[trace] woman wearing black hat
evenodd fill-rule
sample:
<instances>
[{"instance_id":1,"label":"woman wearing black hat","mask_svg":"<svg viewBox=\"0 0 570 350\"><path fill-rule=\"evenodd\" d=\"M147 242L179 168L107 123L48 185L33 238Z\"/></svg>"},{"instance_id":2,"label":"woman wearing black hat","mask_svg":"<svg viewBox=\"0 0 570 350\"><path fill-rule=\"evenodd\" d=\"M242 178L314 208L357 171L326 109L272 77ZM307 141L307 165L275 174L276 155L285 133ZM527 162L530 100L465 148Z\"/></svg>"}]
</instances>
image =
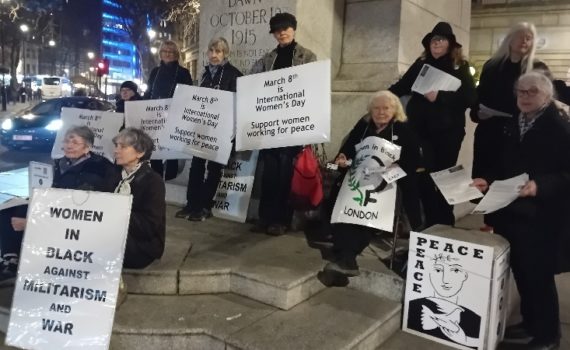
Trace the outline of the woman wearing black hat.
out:
<instances>
[{"instance_id":1,"label":"woman wearing black hat","mask_svg":"<svg viewBox=\"0 0 570 350\"><path fill-rule=\"evenodd\" d=\"M436 187L428 173L439 171L455 165L465 133L465 110L472 105L476 98L474 82L469 69L469 65L462 55L461 46L457 41L449 23L440 22L422 39L422 44L425 49L424 53L416 60L398 82L388 89L398 96L411 95L407 108L407 113L411 125L419 137L422 149L425 171L419 176L420 182L420 196L424 210L426 220L425 225L429 227L435 224L441 224L454 225L453 207L448 204ZM461 85L457 91L430 91L423 95L410 90L425 63L455 77L461 81Z\"/></svg>"},{"instance_id":2,"label":"woman wearing black hat","mask_svg":"<svg viewBox=\"0 0 570 350\"><path fill-rule=\"evenodd\" d=\"M260 223L251 230L255 232L264 232L271 235L280 235L284 234L291 221L293 211L288 205L291 181L293 173L293 158L302 150L300 146L267 149L261 150L260 155L264 163L264 171L262 175L262 186L259 210ZM316 54L298 44L294 39L297 22L295 16L289 13L278 13L270 19L270 31L278 43L277 47L263 56L252 68L252 73L257 73L286 68L316 61Z\"/></svg>"},{"instance_id":3,"label":"woman wearing black hat","mask_svg":"<svg viewBox=\"0 0 570 350\"><path fill-rule=\"evenodd\" d=\"M124 113L125 109L125 101L133 101L142 99L141 95L138 92L138 88L137 84L132 81L126 81L121 84L120 89L120 99L116 103L116 112L120 113Z\"/></svg>"}]
</instances>

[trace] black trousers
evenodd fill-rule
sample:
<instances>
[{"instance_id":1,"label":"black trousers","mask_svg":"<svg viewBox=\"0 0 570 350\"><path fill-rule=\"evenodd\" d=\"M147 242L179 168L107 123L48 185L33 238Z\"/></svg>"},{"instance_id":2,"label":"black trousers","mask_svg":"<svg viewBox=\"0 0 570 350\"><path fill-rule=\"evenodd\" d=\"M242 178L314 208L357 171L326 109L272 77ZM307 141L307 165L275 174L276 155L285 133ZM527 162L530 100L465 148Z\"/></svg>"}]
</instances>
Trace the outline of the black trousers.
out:
<instances>
[{"instance_id":1,"label":"black trousers","mask_svg":"<svg viewBox=\"0 0 570 350\"><path fill-rule=\"evenodd\" d=\"M333 252L335 259L349 263L349 265L356 264L356 257L368 246L378 230L363 226L351 224L338 223L332 225L333 248Z\"/></svg>"},{"instance_id":2,"label":"black trousers","mask_svg":"<svg viewBox=\"0 0 570 350\"><path fill-rule=\"evenodd\" d=\"M554 239L537 223L519 216L505 216L501 216L501 221L495 226L498 233L502 235L509 241L511 249L511 266L513 274L521 299L520 307L524 325L533 337L540 341L549 342L557 339L561 336L558 296L554 276L554 269L555 261L554 257L555 247L551 246Z\"/></svg>"},{"instance_id":3,"label":"black trousers","mask_svg":"<svg viewBox=\"0 0 570 350\"><path fill-rule=\"evenodd\" d=\"M178 174L178 160L174 159L175 160L166 160L166 168L163 160L151 160L151 168L155 171L162 177L166 180L170 180L175 178Z\"/></svg>"},{"instance_id":4,"label":"black trousers","mask_svg":"<svg viewBox=\"0 0 570 350\"><path fill-rule=\"evenodd\" d=\"M442 132L441 134L431 135L427 138L422 139L422 150L427 166L426 172L418 174L419 189L421 202L424 210L426 228L436 224L441 224L453 226L455 223L455 219L453 211L453 206L449 205L433 181L429 173L439 171L456 165L464 134L464 130L448 132Z\"/></svg>"},{"instance_id":5,"label":"black trousers","mask_svg":"<svg viewBox=\"0 0 570 350\"><path fill-rule=\"evenodd\" d=\"M203 209L211 210L213 204L213 198L215 194L222 175L223 165L212 161L208 161L198 157L193 157L189 174L189 179L187 189L187 202L186 207L191 211L199 211ZM207 177L206 174L206 168L207 170Z\"/></svg>"},{"instance_id":6,"label":"black trousers","mask_svg":"<svg viewBox=\"0 0 570 350\"><path fill-rule=\"evenodd\" d=\"M19 256L21 248L24 231L15 231L11 224L11 218L14 217L26 218L28 207L28 205L23 205L10 208L0 211L0 245L2 256L9 254Z\"/></svg>"},{"instance_id":7,"label":"black trousers","mask_svg":"<svg viewBox=\"0 0 570 350\"><path fill-rule=\"evenodd\" d=\"M293 211L289 204L290 191L294 165L294 159L302 148L296 146L261 150L260 155L264 163L259 210L259 215L260 219L264 224L271 225L280 225L289 226L292 218Z\"/></svg>"},{"instance_id":8,"label":"black trousers","mask_svg":"<svg viewBox=\"0 0 570 350\"><path fill-rule=\"evenodd\" d=\"M127 241L125 250L124 254L123 265L124 268L139 269L145 268L153 262L155 258L151 257L142 250L138 245L134 238L127 236Z\"/></svg>"}]
</instances>

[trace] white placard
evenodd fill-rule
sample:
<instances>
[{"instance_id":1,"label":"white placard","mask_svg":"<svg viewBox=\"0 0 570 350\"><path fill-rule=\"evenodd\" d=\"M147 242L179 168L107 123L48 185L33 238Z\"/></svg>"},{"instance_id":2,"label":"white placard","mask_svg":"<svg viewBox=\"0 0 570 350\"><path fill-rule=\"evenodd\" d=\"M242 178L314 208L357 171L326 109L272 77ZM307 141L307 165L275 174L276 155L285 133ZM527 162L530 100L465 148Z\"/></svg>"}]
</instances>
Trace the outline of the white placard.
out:
<instances>
[{"instance_id":1,"label":"white placard","mask_svg":"<svg viewBox=\"0 0 570 350\"><path fill-rule=\"evenodd\" d=\"M137 128L146 132L154 141L155 148L152 153L151 159L187 159L192 157L185 153L171 150L163 146L159 137L161 131L163 130L168 117L168 113L172 98L167 99L125 101L125 126Z\"/></svg>"},{"instance_id":2,"label":"white placard","mask_svg":"<svg viewBox=\"0 0 570 350\"><path fill-rule=\"evenodd\" d=\"M357 153L344 179L332 213L331 223L347 223L370 227L381 230L392 232L394 222L397 187L396 183L387 184L383 176L386 169L399 159L401 147L379 137L372 136L366 138L360 143L355 146Z\"/></svg>"},{"instance_id":3,"label":"white placard","mask_svg":"<svg viewBox=\"0 0 570 350\"><path fill-rule=\"evenodd\" d=\"M436 341L458 349L483 349L486 342L485 335L489 308L494 248L477 244L421 233L411 232L404 307L403 330L410 333Z\"/></svg>"},{"instance_id":4,"label":"white placard","mask_svg":"<svg viewBox=\"0 0 570 350\"><path fill-rule=\"evenodd\" d=\"M461 85L461 81L455 77L428 64L424 64L421 69L411 89L411 90L423 95L431 91L457 91Z\"/></svg>"},{"instance_id":5,"label":"white placard","mask_svg":"<svg viewBox=\"0 0 570 350\"><path fill-rule=\"evenodd\" d=\"M162 145L168 148L222 164L227 164L232 148L231 140L234 129L234 93L228 91L178 84L175 90L166 125L159 135Z\"/></svg>"},{"instance_id":6,"label":"white placard","mask_svg":"<svg viewBox=\"0 0 570 350\"><path fill-rule=\"evenodd\" d=\"M504 208L513 202L519 197L519 193L522 188L529 180L528 174L524 173L517 176L506 180L494 181L489 187L489 189L483 198L473 210L472 214L488 214Z\"/></svg>"},{"instance_id":7,"label":"white placard","mask_svg":"<svg viewBox=\"0 0 570 350\"><path fill-rule=\"evenodd\" d=\"M262 149L330 142L331 94L330 60L325 60L288 68L240 77L237 80L237 99L236 150L245 150Z\"/></svg>"},{"instance_id":8,"label":"white placard","mask_svg":"<svg viewBox=\"0 0 570 350\"><path fill-rule=\"evenodd\" d=\"M453 167L430 174L434 182L446 200L448 204L453 205L469 201L475 199L483 197L483 194L475 187L471 185L473 181L470 176L462 165L458 165Z\"/></svg>"},{"instance_id":9,"label":"white placard","mask_svg":"<svg viewBox=\"0 0 570 350\"><path fill-rule=\"evenodd\" d=\"M107 349L110 341L131 208L131 196L98 192L56 189L35 189L28 211L28 215L6 341L8 345L29 349Z\"/></svg>"},{"instance_id":10,"label":"white placard","mask_svg":"<svg viewBox=\"0 0 570 350\"><path fill-rule=\"evenodd\" d=\"M124 117L122 113L118 113L103 111L63 107L61 113L62 127L58 130L51 155L53 159L64 157L63 147L63 143L66 131L72 126L89 126L95 135L94 146L93 144L92 152L100 155L108 159L112 162L114 161L114 146L112 141L113 137L117 135L123 123Z\"/></svg>"},{"instance_id":11,"label":"white placard","mask_svg":"<svg viewBox=\"0 0 570 350\"><path fill-rule=\"evenodd\" d=\"M31 161L29 165L28 173L29 179L29 195L31 195L33 188L51 188L53 181L53 165L39 162Z\"/></svg>"},{"instance_id":12,"label":"white placard","mask_svg":"<svg viewBox=\"0 0 570 350\"><path fill-rule=\"evenodd\" d=\"M247 214L253 186L259 151L245 151L243 152L237 152L231 157L223 171L222 177L219 183L217 191L214 198L214 204L212 211L214 216L238 222L245 222L247 218Z\"/></svg>"}]
</instances>

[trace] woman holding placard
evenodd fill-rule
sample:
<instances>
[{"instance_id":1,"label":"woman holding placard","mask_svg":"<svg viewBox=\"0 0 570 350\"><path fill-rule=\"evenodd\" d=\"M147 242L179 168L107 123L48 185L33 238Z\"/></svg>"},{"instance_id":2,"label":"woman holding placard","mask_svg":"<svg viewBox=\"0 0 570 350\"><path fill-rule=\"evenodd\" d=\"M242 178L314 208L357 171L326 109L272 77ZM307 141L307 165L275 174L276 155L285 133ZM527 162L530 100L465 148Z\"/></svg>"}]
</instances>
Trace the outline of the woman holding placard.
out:
<instances>
[{"instance_id":1,"label":"woman holding placard","mask_svg":"<svg viewBox=\"0 0 570 350\"><path fill-rule=\"evenodd\" d=\"M401 189L403 208L412 229L418 229L421 225L421 216L418 192L416 171L420 158L420 153L417 139L413 131L409 127L400 99L389 91L378 91L371 98L368 105L368 114L359 120L348 136L335 160L335 164L344 172L351 166L352 160L356 158L356 146L364 139L371 136L382 138L401 147L400 157L396 162L407 175L396 182ZM347 276L355 276L359 274L356 258L368 245L378 230L362 225L338 223L332 225L334 260L325 266L325 271L332 271ZM335 188L337 192L344 179L343 175ZM334 203L339 192L331 196Z\"/></svg>"},{"instance_id":2,"label":"woman holding placard","mask_svg":"<svg viewBox=\"0 0 570 350\"><path fill-rule=\"evenodd\" d=\"M537 71L523 74L514 86L519 114L506 120L495 149L496 161L493 168L486 172L486 177L474 179L473 185L485 193L494 180L504 180L526 173L529 179L519 192L516 201L492 214L495 231L509 240L511 250L510 263L521 299L520 308L523 322L506 328L505 338L521 341L525 338L533 338L528 349L557 349L560 341L560 320L558 298L554 274L570 271L570 234L570 220L568 215L570 208L570 119L566 113L558 109L553 100L553 85L549 78Z\"/></svg>"},{"instance_id":3,"label":"woman holding placard","mask_svg":"<svg viewBox=\"0 0 570 350\"><path fill-rule=\"evenodd\" d=\"M160 61L160 65L151 71L148 82L148 87L144 95L144 99L159 99L172 98L177 84L194 85L189 70L181 66L178 61L180 54L178 46L174 41L169 40L165 40L161 45L159 49ZM151 163L153 169L167 180L174 179L178 173L178 160L166 160L166 170L162 160L152 160Z\"/></svg>"},{"instance_id":4,"label":"woman holding placard","mask_svg":"<svg viewBox=\"0 0 570 350\"><path fill-rule=\"evenodd\" d=\"M185 207L176 213L176 217L183 218L187 218L191 221L202 221L212 216L211 211L213 203L213 198L216 192L222 174L223 164L221 164L194 156L192 159L187 190L187 203ZM227 40L222 37L212 39L208 45L208 50L207 54L209 63L205 68L200 84L200 87L236 92L237 78L243 75L239 70L228 61L230 49ZM207 168L207 176L205 176Z\"/></svg>"},{"instance_id":5,"label":"woman holding placard","mask_svg":"<svg viewBox=\"0 0 570 350\"><path fill-rule=\"evenodd\" d=\"M53 188L70 189L92 191L112 192L114 186L109 180L114 172L112 164L105 158L91 152L96 137L88 126L71 126L65 133L63 144L64 157L54 160ZM0 266L0 284L13 283L16 276L23 235L26 225L26 217L28 205L9 208L0 212L0 245L2 252L2 258Z\"/></svg>"},{"instance_id":6,"label":"woman holding placard","mask_svg":"<svg viewBox=\"0 0 570 350\"><path fill-rule=\"evenodd\" d=\"M407 106L407 113L411 126L419 137L423 158L424 171L420 176L420 194L427 226L438 224L454 225L455 221L453 207L448 204L437 188L428 173L439 171L456 165L460 149L465 133L465 110L472 105L476 97L474 81L470 73L468 62L462 57L461 46L457 41L450 24L445 22L440 22L423 38L422 43L425 50L421 57L416 60L397 83L388 89L399 97L412 94ZM425 74L426 64L442 72L442 79L459 81L460 85L455 91L431 90L421 94L411 89L419 76Z\"/></svg>"}]
</instances>

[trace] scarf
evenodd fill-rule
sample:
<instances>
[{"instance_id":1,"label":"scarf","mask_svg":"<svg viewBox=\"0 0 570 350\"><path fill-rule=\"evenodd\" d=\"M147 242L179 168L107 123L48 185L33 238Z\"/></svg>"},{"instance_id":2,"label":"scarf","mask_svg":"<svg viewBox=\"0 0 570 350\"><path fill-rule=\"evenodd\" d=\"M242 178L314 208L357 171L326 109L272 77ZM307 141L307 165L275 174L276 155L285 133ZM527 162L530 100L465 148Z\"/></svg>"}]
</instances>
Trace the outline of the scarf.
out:
<instances>
[{"instance_id":1,"label":"scarf","mask_svg":"<svg viewBox=\"0 0 570 350\"><path fill-rule=\"evenodd\" d=\"M116 187L114 191L114 193L125 194L131 194L131 188L130 184L134 178L137 172L141 167L144 164L149 162L147 161L143 161L145 162L141 162L136 165L132 172L128 173L127 172L124 168L122 169L121 174L122 179Z\"/></svg>"}]
</instances>

